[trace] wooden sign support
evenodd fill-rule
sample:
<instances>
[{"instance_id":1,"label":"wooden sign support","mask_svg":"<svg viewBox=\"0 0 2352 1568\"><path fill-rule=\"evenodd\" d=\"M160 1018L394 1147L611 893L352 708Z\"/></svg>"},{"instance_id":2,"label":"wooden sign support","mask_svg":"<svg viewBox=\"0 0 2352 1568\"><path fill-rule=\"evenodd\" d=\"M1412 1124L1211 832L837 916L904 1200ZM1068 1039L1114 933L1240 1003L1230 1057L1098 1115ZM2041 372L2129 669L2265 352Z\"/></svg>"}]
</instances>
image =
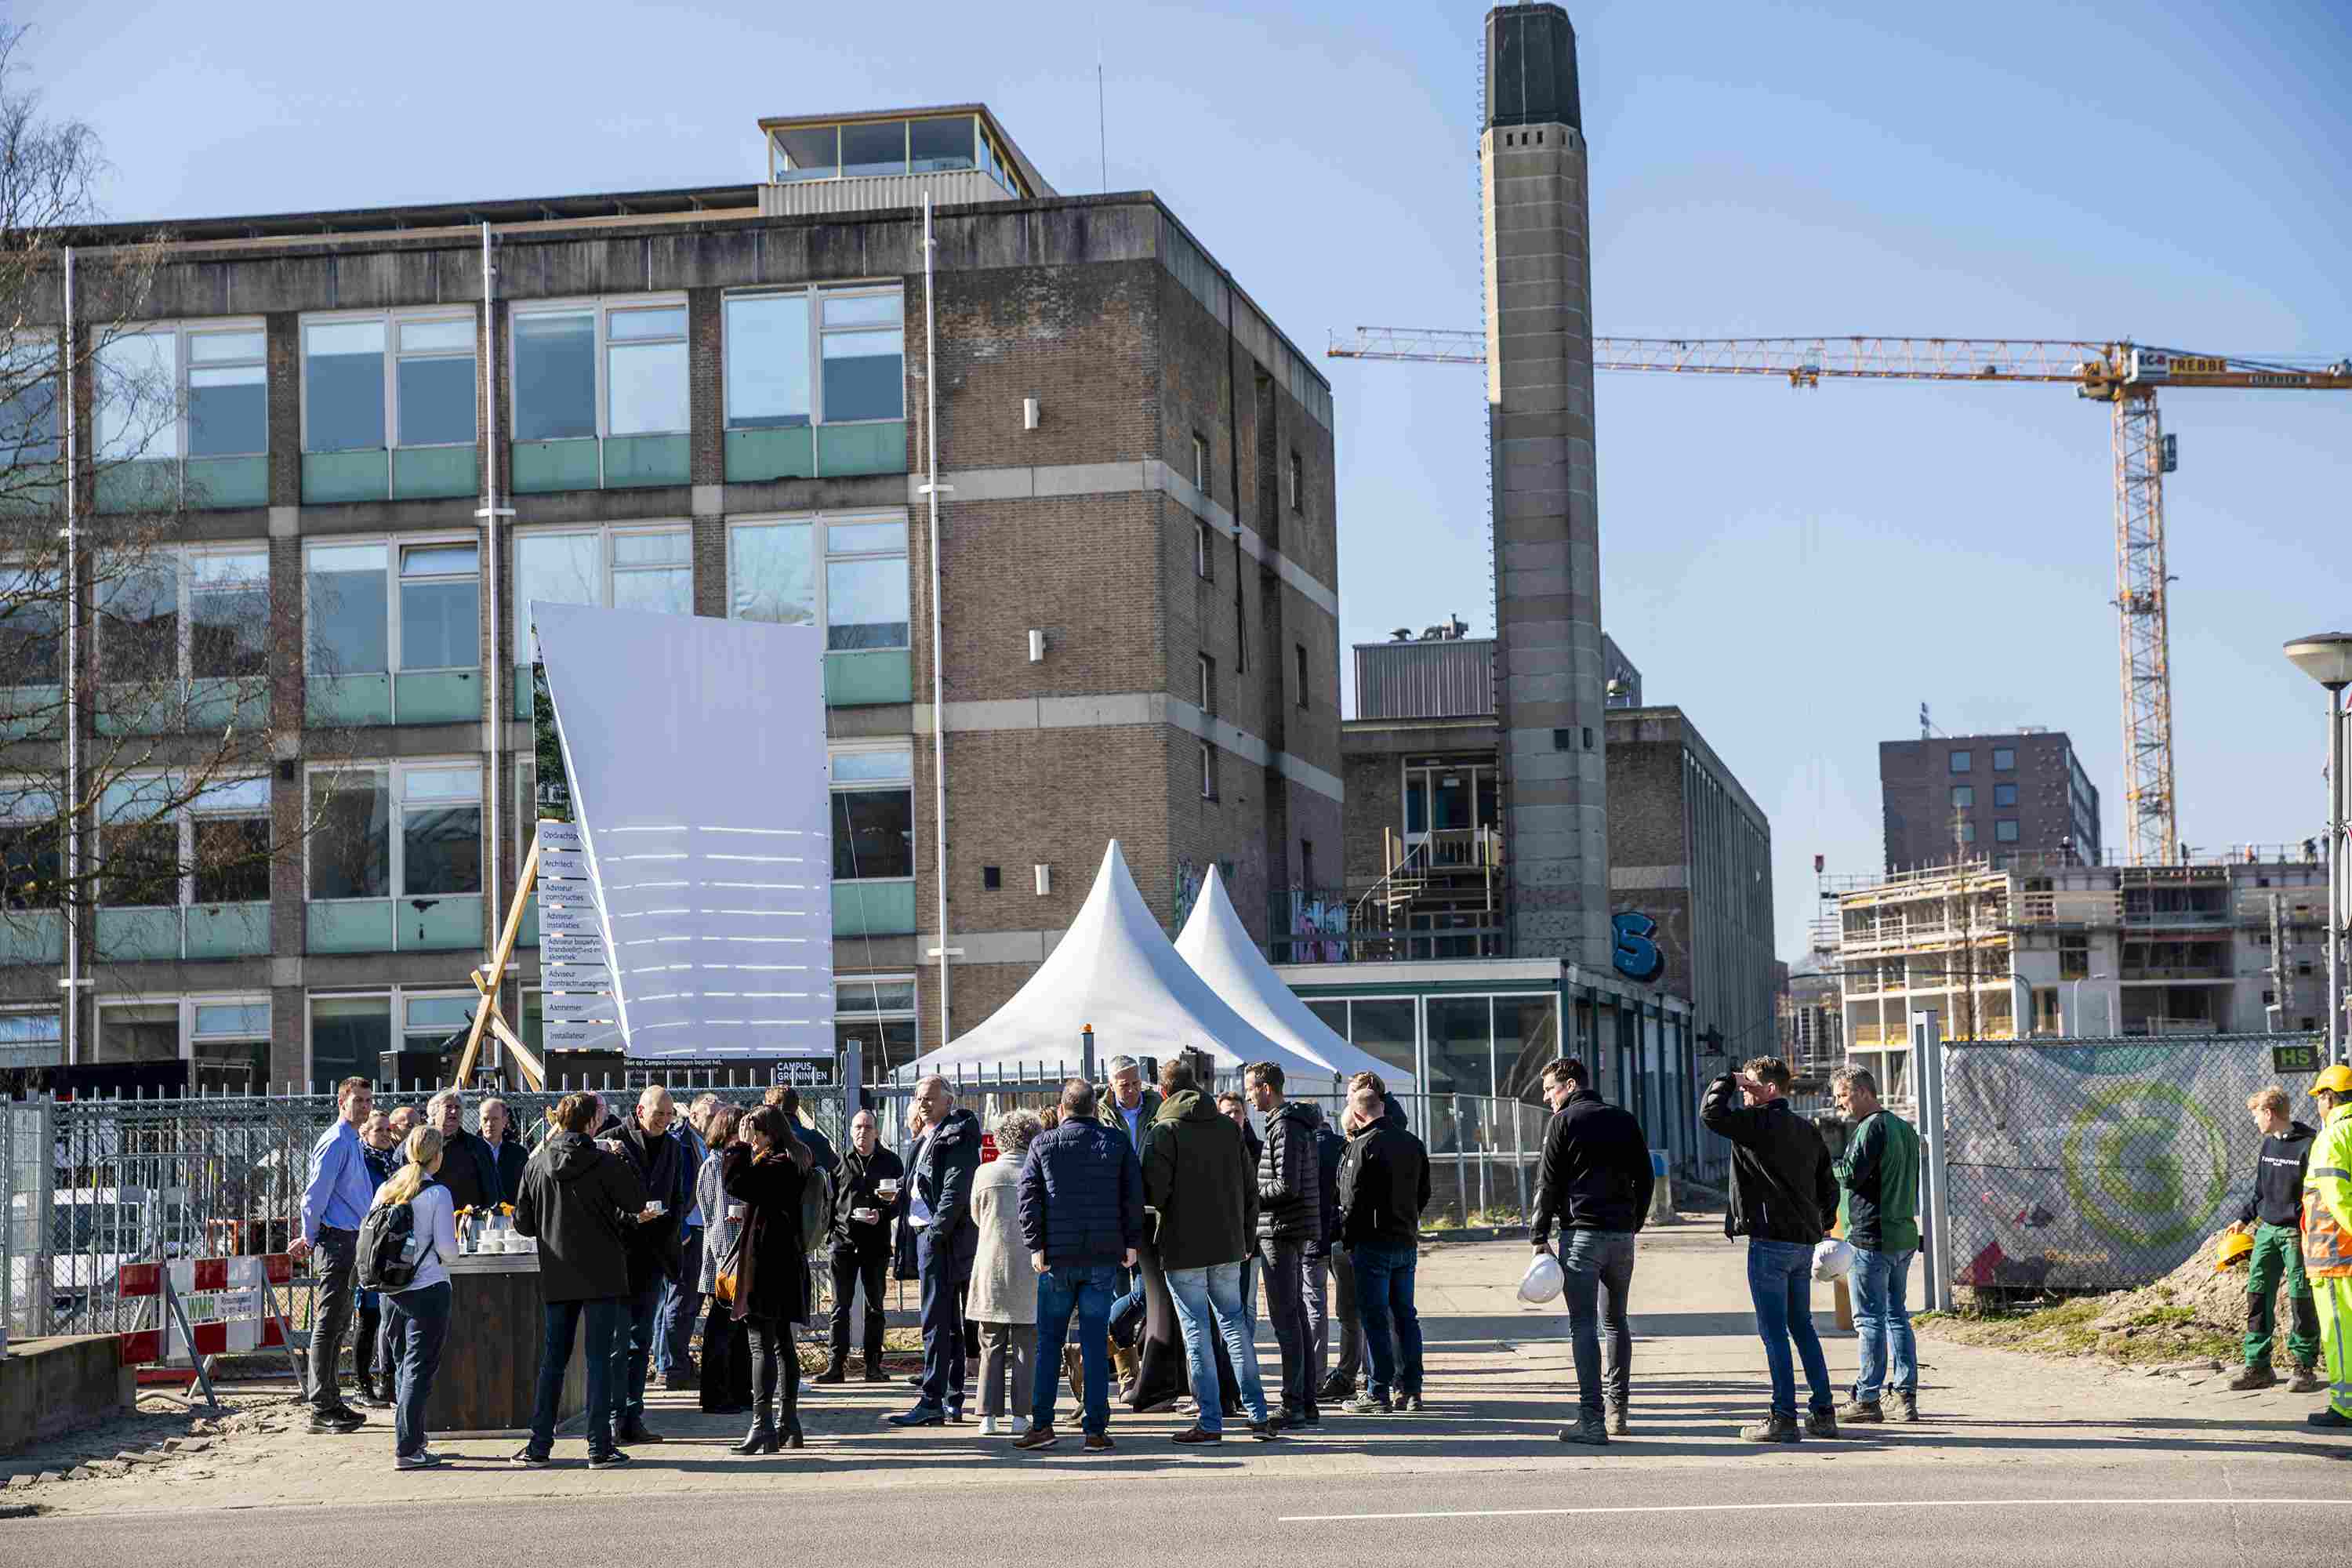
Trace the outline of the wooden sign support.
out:
<instances>
[{"instance_id":1,"label":"wooden sign support","mask_svg":"<svg viewBox=\"0 0 2352 1568\"><path fill-rule=\"evenodd\" d=\"M455 1074L454 1084L463 1088L470 1078L485 1030L494 1035L516 1061L530 1089L544 1089L544 1062L524 1045L503 1017L498 1002L500 985L513 952L527 904L536 889L540 854L538 836L534 834L498 942L487 965L473 971L471 977L479 995L467 1039Z\"/></svg>"}]
</instances>

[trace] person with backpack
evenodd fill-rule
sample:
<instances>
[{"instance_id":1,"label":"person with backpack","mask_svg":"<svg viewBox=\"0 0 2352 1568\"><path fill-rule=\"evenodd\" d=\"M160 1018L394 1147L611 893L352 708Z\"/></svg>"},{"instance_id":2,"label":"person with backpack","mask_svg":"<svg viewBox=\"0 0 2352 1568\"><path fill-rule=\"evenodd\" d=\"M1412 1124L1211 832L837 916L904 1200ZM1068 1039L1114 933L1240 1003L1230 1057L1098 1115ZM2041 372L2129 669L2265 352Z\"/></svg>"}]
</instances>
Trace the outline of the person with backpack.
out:
<instances>
[{"instance_id":1,"label":"person with backpack","mask_svg":"<svg viewBox=\"0 0 2352 1568\"><path fill-rule=\"evenodd\" d=\"M395 1468L404 1470L430 1468L443 1462L425 1447L425 1411L449 1321L452 1293L445 1261L458 1255L452 1193L436 1178L444 1160L444 1134L427 1126L413 1130L405 1144L406 1161L375 1192L372 1208L362 1224L357 1253L360 1284L381 1294L395 1361Z\"/></svg>"}]
</instances>

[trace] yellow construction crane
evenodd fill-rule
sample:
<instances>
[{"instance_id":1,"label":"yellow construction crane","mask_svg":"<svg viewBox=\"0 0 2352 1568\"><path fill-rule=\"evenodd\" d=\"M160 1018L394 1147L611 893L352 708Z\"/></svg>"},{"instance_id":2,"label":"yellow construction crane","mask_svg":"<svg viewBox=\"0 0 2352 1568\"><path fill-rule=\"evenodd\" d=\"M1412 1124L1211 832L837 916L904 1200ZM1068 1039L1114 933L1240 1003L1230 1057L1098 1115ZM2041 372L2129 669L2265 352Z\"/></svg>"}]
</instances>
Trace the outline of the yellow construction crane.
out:
<instances>
[{"instance_id":1,"label":"yellow construction crane","mask_svg":"<svg viewBox=\"0 0 2352 1568\"><path fill-rule=\"evenodd\" d=\"M2113 409L2116 583L2124 715L2126 852L2132 865L2166 863L2179 855L2172 737L2162 476L2175 467L2173 440L2161 433L2156 394L2164 387L2278 391L2352 391L2352 359L2283 359L2192 353L2120 342L1949 339L1859 336L1843 338L1592 339L1593 366L1597 370L1782 377L1793 387L1811 389L1826 379L2072 384L2081 397L2109 403ZM1351 337L1331 336L1329 357L1463 364L1484 364L1487 340L1478 331L1359 327Z\"/></svg>"}]
</instances>

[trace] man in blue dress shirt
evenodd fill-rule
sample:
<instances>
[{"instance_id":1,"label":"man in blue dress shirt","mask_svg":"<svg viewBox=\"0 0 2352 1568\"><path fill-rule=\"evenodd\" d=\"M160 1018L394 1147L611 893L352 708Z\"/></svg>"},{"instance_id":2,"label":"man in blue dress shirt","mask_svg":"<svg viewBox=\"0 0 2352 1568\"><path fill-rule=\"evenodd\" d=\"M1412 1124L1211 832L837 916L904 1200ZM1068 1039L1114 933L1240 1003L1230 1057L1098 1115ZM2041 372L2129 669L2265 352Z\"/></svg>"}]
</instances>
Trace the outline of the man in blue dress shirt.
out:
<instances>
[{"instance_id":1,"label":"man in blue dress shirt","mask_svg":"<svg viewBox=\"0 0 2352 1568\"><path fill-rule=\"evenodd\" d=\"M288 1249L297 1263L315 1255L318 1284L310 1351L310 1432L345 1434L362 1428L366 1419L341 1399L338 1368L344 1337L352 1325L358 1230L372 1205L374 1190L359 1131L373 1110L369 1080L352 1076L338 1085L339 1120L318 1140L311 1152L311 1173L301 1206L301 1234Z\"/></svg>"}]
</instances>

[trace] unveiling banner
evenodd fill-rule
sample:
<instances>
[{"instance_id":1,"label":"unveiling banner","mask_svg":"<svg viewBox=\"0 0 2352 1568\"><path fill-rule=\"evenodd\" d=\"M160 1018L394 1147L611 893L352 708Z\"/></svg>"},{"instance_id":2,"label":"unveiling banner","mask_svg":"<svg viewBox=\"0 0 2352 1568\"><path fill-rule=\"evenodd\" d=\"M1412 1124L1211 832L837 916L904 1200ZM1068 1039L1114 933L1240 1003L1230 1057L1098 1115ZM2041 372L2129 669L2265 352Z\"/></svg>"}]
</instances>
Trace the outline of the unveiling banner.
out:
<instances>
[{"instance_id":1,"label":"unveiling banner","mask_svg":"<svg viewBox=\"0 0 2352 1568\"><path fill-rule=\"evenodd\" d=\"M2194 1037L2085 1044L1965 1043L1946 1047L1948 1216L1955 1284L2093 1291L2136 1288L2168 1274L2194 1253L2204 1237L2232 1221L2236 1201L2250 1188L2260 1140L2245 1104L2253 1090L2277 1083L2308 1119L2307 1081L2284 1079L2272 1068L2273 1037Z\"/></svg>"},{"instance_id":2,"label":"unveiling banner","mask_svg":"<svg viewBox=\"0 0 2352 1568\"><path fill-rule=\"evenodd\" d=\"M533 602L530 610L561 736L592 899L541 898L543 942L573 944L583 968L602 958L629 1058L833 1058L831 830L820 628Z\"/></svg>"}]
</instances>

